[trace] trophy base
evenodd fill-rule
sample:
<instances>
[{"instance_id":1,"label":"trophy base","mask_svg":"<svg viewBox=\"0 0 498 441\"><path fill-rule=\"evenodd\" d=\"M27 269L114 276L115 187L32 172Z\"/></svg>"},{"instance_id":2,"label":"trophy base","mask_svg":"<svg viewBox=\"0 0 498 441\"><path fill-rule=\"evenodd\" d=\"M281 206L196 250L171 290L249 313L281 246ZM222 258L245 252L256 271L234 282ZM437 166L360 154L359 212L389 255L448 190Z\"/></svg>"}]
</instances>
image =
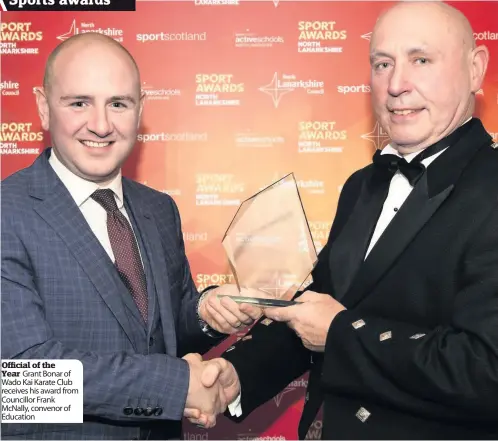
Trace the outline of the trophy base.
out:
<instances>
[{"instance_id":1,"label":"trophy base","mask_svg":"<svg viewBox=\"0 0 498 441\"><path fill-rule=\"evenodd\" d=\"M289 300L285 300L262 298L250 297L240 296L218 295L217 298L229 297L237 303L245 303L257 305L261 306L274 307L283 307L295 305L300 303L300 302Z\"/></svg>"}]
</instances>

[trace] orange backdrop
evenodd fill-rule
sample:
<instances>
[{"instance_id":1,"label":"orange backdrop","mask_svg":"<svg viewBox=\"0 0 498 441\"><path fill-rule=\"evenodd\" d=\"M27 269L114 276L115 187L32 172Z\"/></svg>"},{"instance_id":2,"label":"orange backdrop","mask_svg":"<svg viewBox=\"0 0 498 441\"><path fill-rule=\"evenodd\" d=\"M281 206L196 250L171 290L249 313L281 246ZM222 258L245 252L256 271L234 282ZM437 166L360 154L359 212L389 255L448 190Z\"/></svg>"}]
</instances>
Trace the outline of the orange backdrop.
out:
<instances>
[{"instance_id":1,"label":"orange backdrop","mask_svg":"<svg viewBox=\"0 0 498 441\"><path fill-rule=\"evenodd\" d=\"M40 128L32 89L41 84L46 57L59 42L76 33L101 32L114 37L131 51L140 66L147 100L136 148L124 167L124 174L172 196L178 203L182 217L187 253L197 287L233 281L221 244L221 239L240 202L287 173L294 171L317 250L325 244L341 187L350 174L370 161L374 151L387 143L389 139L371 116L368 51L370 34L378 13L389 6L388 2L269 1L205 0L163 1L137 1L137 12L81 13L61 12L47 13L27 12L2 14L0 27L1 75L1 168L2 178L30 164L50 141ZM282 393L256 411L240 426L221 418L216 428L208 432L185 424L185 439L294 439L307 379L303 377L290 384ZM493 136L498 140L498 2L453 2L472 22L478 43L487 44L492 55L486 82L479 92L477 113ZM318 418L309 434L310 438L318 438L322 422Z\"/></svg>"}]
</instances>

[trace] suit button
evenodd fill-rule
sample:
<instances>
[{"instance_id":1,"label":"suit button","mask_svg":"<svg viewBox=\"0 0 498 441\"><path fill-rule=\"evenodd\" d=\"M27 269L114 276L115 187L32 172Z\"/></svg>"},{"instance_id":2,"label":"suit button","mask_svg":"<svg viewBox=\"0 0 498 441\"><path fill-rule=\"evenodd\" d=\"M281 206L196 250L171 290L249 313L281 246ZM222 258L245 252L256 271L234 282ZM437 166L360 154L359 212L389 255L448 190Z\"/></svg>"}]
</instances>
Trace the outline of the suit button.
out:
<instances>
[{"instance_id":1,"label":"suit button","mask_svg":"<svg viewBox=\"0 0 498 441\"><path fill-rule=\"evenodd\" d=\"M151 416L153 414L154 410L153 408L149 407L146 410L145 408L144 415L147 416Z\"/></svg>"},{"instance_id":2,"label":"suit button","mask_svg":"<svg viewBox=\"0 0 498 441\"><path fill-rule=\"evenodd\" d=\"M154 410L154 414L155 416L159 416L163 413L163 409L160 407L156 407Z\"/></svg>"},{"instance_id":3,"label":"suit button","mask_svg":"<svg viewBox=\"0 0 498 441\"><path fill-rule=\"evenodd\" d=\"M123 409L123 413L126 415L131 415L133 412L133 408L128 406Z\"/></svg>"},{"instance_id":4,"label":"suit button","mask_svg":"<svg viewBox=\"0 0 498 441\"><path fill-rule=\"evenodd\" d=\"M134 413L135 415L139 416L143 414L144 413L144 409L140 407L136 407L138 408L135 408Z\"/></svg>"}]
</instances>

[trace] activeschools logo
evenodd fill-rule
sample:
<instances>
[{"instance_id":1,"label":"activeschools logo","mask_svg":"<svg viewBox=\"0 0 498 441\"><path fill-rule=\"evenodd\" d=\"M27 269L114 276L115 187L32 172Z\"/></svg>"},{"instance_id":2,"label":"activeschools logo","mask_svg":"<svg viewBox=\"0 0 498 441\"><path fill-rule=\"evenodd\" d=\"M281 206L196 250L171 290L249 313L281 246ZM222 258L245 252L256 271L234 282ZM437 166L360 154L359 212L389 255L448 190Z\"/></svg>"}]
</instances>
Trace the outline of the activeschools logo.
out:
<instances>
[{"instance_id":1,"label":"activeschools logo","mask_svg":"<svg viewBox=\"0 0 498 441\"><path fill-rule=\"evenodd\" d=\"M249 132L240 132L235 134L235 143L236 147L243 148L272 148L285 143L285 138L281 136L264 135L253 132L247 131Z\"/></svg>"},{"instance_id":2,"label":"activeschools logo","mask_svg":"<svg viewBox=\"0 0 498 441\"><path fill-rule=\"evenodd\" d=\"M259 35L253 32L248 31L244 33L235 33L235 46L241 48L245 47L246 48L267 48L271 47L285 43L284 36L277 36Z\"/></svg>"},{"instance_id":3,"label":"activeschools logo","mask_svg":"<svg viewBox=\"0 0 498 441\"><path fill-rule=\"evenodd\" d=\"M123 30L118 28L110 27L104 27L96 26L94 22L81 22L78 24L74 18L68 31L61 34L56 37L58 40L63 41L75 35L80 34L93 32L102 34L110 37L117 41L122 43L124 39Z\"/></svg>"},{"instance_id":4,"label":"activeschools logo","mask_svg":"<svg viewBox=\"0 0 498 441\"><path fill-rule=\"evenodd\" d=\"M145 93L147 100L153 101L160 100L164 101L165 100L170 100L174 97L181 97L181 90L174 88L167 88L169 89L153 87L154 86L143 81L142 87L142 91Z\"/></svg>"}]
</instances>

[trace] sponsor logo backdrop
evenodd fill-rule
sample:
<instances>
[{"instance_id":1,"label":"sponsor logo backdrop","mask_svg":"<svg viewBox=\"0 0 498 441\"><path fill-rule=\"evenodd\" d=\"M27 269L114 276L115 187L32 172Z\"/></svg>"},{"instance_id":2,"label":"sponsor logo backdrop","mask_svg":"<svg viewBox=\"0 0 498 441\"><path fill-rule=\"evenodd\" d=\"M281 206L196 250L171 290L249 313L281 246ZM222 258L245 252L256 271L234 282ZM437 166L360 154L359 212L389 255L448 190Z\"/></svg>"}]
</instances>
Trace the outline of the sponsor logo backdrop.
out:
<instances>
[{"instance_id":1,"label":"sponsor logo backdrop","mask_svg":"<svg viewBox=\"0 0 498 441\"><path fill-rule=\"evenodd\" d=\"M0 84L1 114L0 150L2 178L30 164L51 140L41 130L32 89L41 85L44 64L49 53L58 43L77 33L100 32L115 38L132 52L141 68L143 87L147 94L143 123L138 136L136 148L124 168L124 174L174 197L179 206L183 222L185 243L195 283L199 288L233 281L221 244L221 239L240 202L289 172L295 173L316 246L319 251L326 241L342 185L351 173L369 162L375 150L386 145L388 138L371 115L368 52L370 36L377 14L391 3L377 2L191 0L185 1L138 1L136 12L104 12L2 13L0 28L1 78ZM222 417L214 430L207 431L185 424L185 439L295 439L307 377L294 381L276 397L256 411L244 423L237 425ZM487 44L491 52L491 61L486 82L479 92L477 113L496 138L498 127L498 2L454 2L471 20L478 42ZM310 438L319 438L322 423L319 417L308 434ZM207 356L215 356L242 334L227 341Z\"/></svg>"}]
</instances>

